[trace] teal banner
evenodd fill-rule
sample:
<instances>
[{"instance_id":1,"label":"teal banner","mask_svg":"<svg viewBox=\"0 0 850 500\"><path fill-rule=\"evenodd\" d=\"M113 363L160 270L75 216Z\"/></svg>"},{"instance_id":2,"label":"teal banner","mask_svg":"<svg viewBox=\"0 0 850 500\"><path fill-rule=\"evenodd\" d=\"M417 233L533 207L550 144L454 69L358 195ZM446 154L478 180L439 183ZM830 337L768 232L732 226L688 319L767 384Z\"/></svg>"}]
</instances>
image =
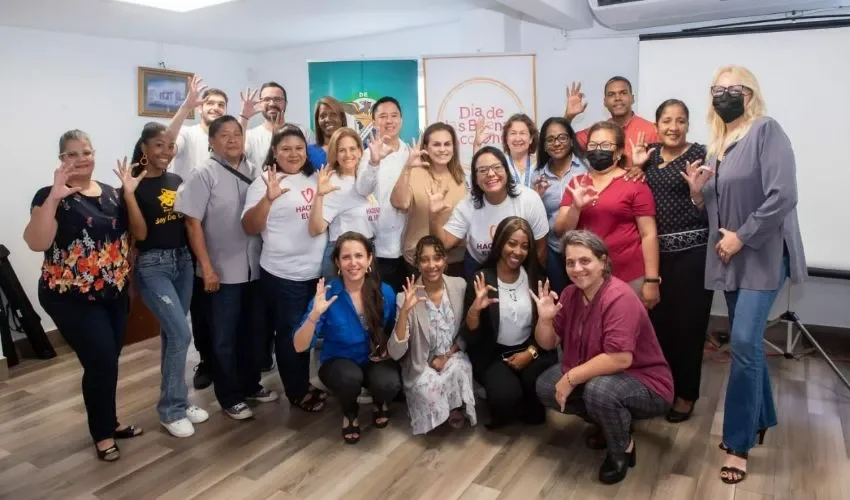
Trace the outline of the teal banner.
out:
<instances>
[{"instance_id":1,"label":"teal banner","mask_svg":"<svg viewBox=\"0 0 850 500\"><path fill-rule=\"evenodd\" d=\"M310 103L311 114L315 109L316 101L325 96L331 96L342 102L346 110L348 125L358 131L363 139L373 132L371 110L374 102L383 96L391 96L398 100L401 105L403 123L400 138L408 143L419 136L418 60L367 60L363 61L309 62L308 67ZM311 118L311 129L316 126Z\"/></svg>"}]
</instances>

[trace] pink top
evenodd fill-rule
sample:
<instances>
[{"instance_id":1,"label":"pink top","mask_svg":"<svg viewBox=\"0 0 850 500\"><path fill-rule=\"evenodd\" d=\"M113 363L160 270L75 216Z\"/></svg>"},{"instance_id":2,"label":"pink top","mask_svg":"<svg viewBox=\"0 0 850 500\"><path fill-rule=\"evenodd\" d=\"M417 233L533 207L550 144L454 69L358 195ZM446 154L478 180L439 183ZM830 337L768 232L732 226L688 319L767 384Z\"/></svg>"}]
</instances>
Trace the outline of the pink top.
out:
<instances>
[{"instance_id":1,"label":"pink top","mask_svg":"<svg viewBox=\"0 0 850 500\"><path fill-rule=\"evenodd\" d=\"M647 312L634 290L625 282L615 277L606 280L589 304L585 304L583 292L574 285L567 287L560 296L562 307L554 321L554 332L561 338L563 350L562 374L602 353L611 354L629 352L633 355L632 365L625 371L669 403L673 402L673 381L669 366L662 352Z\"/></svg>"}]
</instances>

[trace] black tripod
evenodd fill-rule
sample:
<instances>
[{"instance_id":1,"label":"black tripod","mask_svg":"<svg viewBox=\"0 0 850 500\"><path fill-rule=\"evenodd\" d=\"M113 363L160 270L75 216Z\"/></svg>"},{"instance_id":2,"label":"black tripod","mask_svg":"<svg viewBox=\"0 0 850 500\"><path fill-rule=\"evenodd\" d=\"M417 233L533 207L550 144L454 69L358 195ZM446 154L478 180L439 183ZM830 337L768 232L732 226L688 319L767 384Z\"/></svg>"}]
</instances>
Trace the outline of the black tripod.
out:
<instances>
[{"instance_id":1,"label":"black tripod","mask_svg":"<svg viewBox=\"0 0 850 500\"><path fill-rule=\"evenodd\" d=\"M792 287L789 282L786 293L787 307L786 311L770 324L775 324L780 321L785 322L786 326L786 344L784 350L775 344L765 339L765 344L773 349L787 359L799 360L803 356L816 352L820 354L848 389L850 389L850 383L840 370L806 328L797 313L792 310ZM804 336L813 347L804 350L798 354L794 353L802 336Z\"/></svg>"}]
</instances>

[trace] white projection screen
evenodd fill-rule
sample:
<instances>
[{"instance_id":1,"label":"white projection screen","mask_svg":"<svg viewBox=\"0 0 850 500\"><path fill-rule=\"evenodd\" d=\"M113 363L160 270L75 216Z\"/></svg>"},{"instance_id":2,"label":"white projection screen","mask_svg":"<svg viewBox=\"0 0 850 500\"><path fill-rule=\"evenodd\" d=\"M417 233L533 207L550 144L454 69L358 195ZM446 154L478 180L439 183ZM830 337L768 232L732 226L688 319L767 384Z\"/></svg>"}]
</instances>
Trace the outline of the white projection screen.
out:
<instances>
[{"instance_id":1,"label":"white projection screen","mask_svg":"<svg viewBox=\"0 0 850 500\"><path fill-rule=\"evenodd\" d=\"M795 152L798 186L798 212L808 266L829 271L850 271L850 133L850 27L845 26L752 33L668 38L642 37L639 47L639 78L637 101L639 114L654 121L656 107L667 98L679 98L687 104L691 112L689 140L705 144L708 137L706 114L710 104L709 89L715 69L728 64L742 65L752 70L758 79L766 102L768 115L776 119L789 136Z\"/></svg>"}]
</instances>

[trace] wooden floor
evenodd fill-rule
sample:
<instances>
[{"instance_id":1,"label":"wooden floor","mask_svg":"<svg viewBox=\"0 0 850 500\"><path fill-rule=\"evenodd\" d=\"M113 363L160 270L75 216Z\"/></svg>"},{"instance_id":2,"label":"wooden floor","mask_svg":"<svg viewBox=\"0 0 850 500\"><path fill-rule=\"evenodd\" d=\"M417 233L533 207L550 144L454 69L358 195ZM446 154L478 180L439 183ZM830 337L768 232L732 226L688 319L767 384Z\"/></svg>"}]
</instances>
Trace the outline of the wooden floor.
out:
<instances>
[{"instance_id":1,"label":"wooden floor","mask_svg":"<svg viewBox=\"0 0 850 500\"><path fill-rule=\"evenodd\" d=\"M308 415L280 402L259 406L254 420L239 423L222 415L210 390L190 393L192 401L210 410L212 417L189 439L171 438L158 424L155 408L160 380L158 339L128 347L122 355L118 402L121 421L139 423L148 431L141 437L121 443L122 459L110 464L97 461L88 436L80 389L81 369L72 354L15 369L12 379L0 385L0 497L14 499L145 499L149 498L258 499L459 499L533 498L578 499L612 498L673 500L684 499L850 499L850 395L823 361L814 356L795 362L775 357L770 360L780 425L767 433L766 443L751 452L750 477L736 488L722 484L717 475L724 456L717 448L722 428L722 402L729 358L716 352L705 359L702 394L693 419L677 426L658 419L637 424L637 465L622 484L604 487L595 478L604 454L584 448L585 424L573 417L551 414L550 425L533 428L512 427L502 432L489 432L482 426L455 431L441 429L426 437L412 437L403 406L396 406L391 426L380 431L367 425L359 445L344 446L339 432L340 417L335 402L322 414ZM281 389L276 373L266 377L268 387Z\"/></svg>"}]
</instances>

